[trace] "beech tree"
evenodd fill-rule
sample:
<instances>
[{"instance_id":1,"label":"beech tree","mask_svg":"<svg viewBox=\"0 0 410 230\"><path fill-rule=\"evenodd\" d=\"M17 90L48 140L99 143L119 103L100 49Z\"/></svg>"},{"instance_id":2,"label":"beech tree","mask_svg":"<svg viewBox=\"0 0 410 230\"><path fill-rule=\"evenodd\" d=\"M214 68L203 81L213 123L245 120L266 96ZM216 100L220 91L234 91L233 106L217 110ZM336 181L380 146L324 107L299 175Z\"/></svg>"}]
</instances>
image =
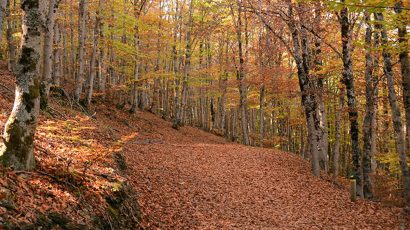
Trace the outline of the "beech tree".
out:
<instances>
[{"instance_id":1,"label":"beech tree","mask_svg":"<svg viewBox=\"0 0 410 230\"><path fill-rule=\"evenodd\" d=\"M46 20L45 27L46 31L44 34L43 66L43 74L40 93L41 93L41 106L44 110L48 105L48 100L50 89L52 82L53 66L55 57L53 52L55 24L55 19L59 2L61 0L51 0L48 4L48 11L46 16Z\"/></svg>"},{"instance_id":2,"label":"beech tree","mask_svg":"<svg viewBox=\"0 0 410 230\"><path fill-rule=\"evenodd\" d=\"M87 5L87 0L80 0L79 3L79 17L78 32L79 30L78 37L79 42L78 61L78 71L75 78L76 86L74 94L74 98L76 102L79 102L83 88L84 80L85 79L84 72L85 74L84 68L85 62L84 58L85 47L86 25L86 21L87 17L86 13Z\"/></svg>"},{"instance_id":3,"label":"beech tree","mask_svg":"<svg viewBox=\"0 0 410 230\"><path fill-rule=\"evenodd\" d=\"M341 25L341 35L343 50L343 58L342 56L343 64L342 81L346 88L348 106L349 110L350 128L352 151L353 171L354 177L357 181L357 192L359 196L363 197L363 174L361 166L361 155L359 139L359 132L358 117L357 102L355 90L354 77L352 59L351 52L352 54L353 31L356 19L352 18L356 16L349 15L349 11L347 7L343 7L343 8L340 12L339 20ZM342 0L342 3L346 1Z\"/></svg>"},{"instance_id":4,"label":"beech tree","mask_svg":"<svg viewBox=\"0 0 410 230\"><path fill-rule=\"evenodd\" d=\"M40 102L40 77L39 72L41 61L41 40L43 21L40 6L44 3L40 0L21 0L21 8L23 13L22 26L23 36L22 34L21 52L19 56L16 68L16 83L15 100L12 112L7 122L3 136L4 143L2 144L0 152L0 158L3 165L11 167L17 170L25 170L35 168L34 147L34 136L37 124L37 119L39 114Z\"/></svg>"}]
</instances>

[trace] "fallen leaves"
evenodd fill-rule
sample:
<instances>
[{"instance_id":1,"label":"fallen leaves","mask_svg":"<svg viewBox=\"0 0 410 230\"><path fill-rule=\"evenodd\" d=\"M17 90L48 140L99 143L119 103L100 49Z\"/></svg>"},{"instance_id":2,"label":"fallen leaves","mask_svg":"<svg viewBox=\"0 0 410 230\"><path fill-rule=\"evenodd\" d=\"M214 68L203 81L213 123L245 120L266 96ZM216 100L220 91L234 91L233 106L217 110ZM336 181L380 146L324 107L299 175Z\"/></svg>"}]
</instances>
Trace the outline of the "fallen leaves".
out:
<instances>
[{"instance_id":1,"label":"fallen leaves","mask_svg":"<svg viewBox=\"0 0 410 230\"><path fill-rule=\"evenodd\" d=\"M124 147L129 168L128 174L138 192L143 215L142 226L147 229L331 229L335 228L350 229L397 229L403 224L401 209L392 207L385 207L380 204L367 201L350 202L348 190L344 188L341 189L327 181L312 176L307 162L295 155L270 149L247 147L226 142L222 139L193 128L186 127L178 131L173 130L169 124L149 114L138 114L144 119L152 121L153 125L146 125L141 128L157 131L142 134L137 142L130 142ZM161 134L161 142L148 143L143 141L156 139Z\"/></svg>"}]
</instances>

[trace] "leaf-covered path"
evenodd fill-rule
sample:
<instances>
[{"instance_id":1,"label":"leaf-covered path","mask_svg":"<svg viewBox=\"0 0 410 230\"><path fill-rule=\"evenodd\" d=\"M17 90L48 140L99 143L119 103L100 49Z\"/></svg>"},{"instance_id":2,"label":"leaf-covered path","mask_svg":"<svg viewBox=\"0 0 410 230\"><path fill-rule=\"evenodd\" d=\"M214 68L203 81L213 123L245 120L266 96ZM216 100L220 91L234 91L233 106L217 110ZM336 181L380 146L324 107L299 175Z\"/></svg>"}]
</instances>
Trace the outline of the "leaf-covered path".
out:
<instances>
[{"instance_id":1,"label":"leaf-covered path","mask_svg":"<svg viewBox=\"0 0 410 230\"><path fill-rule=\"evenodd\" d=\"M142 226L147 229L307 229L329 229L336 228L359 229L395 229L406 228L401 211L397 208L385 207L380 204L360 201L356 203L349 202L349 192L344 188L339 188L331 183L311 176L308 163L294 155L270 149L247 147L226 142L220 138L192 128L184 128L179 131L171 129L169 124L149 114L140 114L145 121L144 133L139 133L138 138L127 145L125 149L131 180L138 192L143 219Z\"/></svg>"}]
</instances>

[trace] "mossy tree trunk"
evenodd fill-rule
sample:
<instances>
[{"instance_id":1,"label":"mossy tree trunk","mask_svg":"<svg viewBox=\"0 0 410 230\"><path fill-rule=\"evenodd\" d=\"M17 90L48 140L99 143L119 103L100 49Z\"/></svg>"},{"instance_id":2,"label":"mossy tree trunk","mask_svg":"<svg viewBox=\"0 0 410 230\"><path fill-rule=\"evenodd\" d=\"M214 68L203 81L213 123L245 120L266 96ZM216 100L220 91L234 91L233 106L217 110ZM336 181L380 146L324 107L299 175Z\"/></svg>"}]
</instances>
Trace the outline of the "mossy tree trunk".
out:
<instances>
[{"instance_id":1,"label":"mossy tree trunk","mask_svg":"<svg viewBox=\"0 0 410 230\"><path fill-rule=\"evenodd\" d=\"M23 12L23 18L22 27L23 33L21 51L17 65L17 72L16 90L14 106L11 114L6 124L3 136L4 142L1 147L0 154L0 160L3 165L11 167L17 170L27 170L35 168L35 160L33 151L34 145L34 136L37 124L37 120L39 112L40 101L39 92L40 87L39 72L41 48L41 32L43 20L41 16L40 7L41 0L22 0L21 5Z\"/></svg>"}]
</instances>

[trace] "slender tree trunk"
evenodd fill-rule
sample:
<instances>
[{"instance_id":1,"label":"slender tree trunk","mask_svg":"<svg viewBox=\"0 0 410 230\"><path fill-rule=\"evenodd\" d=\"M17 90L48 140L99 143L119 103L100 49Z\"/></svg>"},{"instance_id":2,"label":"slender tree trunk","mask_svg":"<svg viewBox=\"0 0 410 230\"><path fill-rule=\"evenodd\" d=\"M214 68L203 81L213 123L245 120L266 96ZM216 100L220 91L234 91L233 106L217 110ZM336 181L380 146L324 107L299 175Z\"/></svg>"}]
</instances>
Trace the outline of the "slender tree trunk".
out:
<instances>
[{"instance_id":1,"label":"slender tree trunk","mask_svg":"<svg viewBox=\"0 0 410 230\"><path fill-rule=\"evenodd\" d=\"M139 82L140 67L139 54L140 43L139 32L139 27L138 22L135 26L134 41L135 55L134 60L135 58L134 65L134 72L133 87L132 98L133 96L133 101L130 112L134 114L137 110L138 106L139 94L138 90ZM138 7L138 5L135 5L135 16L137 20L139 20L140 13Z\"/></svg>"},{"instance_id":2,"label":"slender tree trunk","mask_svg":"<svg viewBox=\"0 0 410 230\"><path fill-rule=\"evenodd\" d=\"M9 65L8 63L9 69L10 71L15 72L17 63L16 61L17 49L16 45L14 44L14 40L13 35L15 27L15 23L11 17L10 16L11 9L10 6L10 0L7 0L7 8L6 12L7 16L7 28L6 32L8 48L9 55L8 60L9 58Z\"/></svg>"},{"instance_id":3,"label":"slender tree trunk","mask_svg":"<svg viewBox=\"0 0 410 230\"><path fill-rule=\"evenodd\" d=\"M409 168L407 164L407 154L406 141L403 128L401 113L399 105L397 99L397 95L394 86L393 71L393 67L391 59L391 55L386 47L388 42L388 37L387 32L383 25L384 21L383 13L375 13L376 24L376 28L381 31L381 39L383 47L384 71L387 81L389 102L392 109L392 114L393 126L396 138L397 151L399 155L400 168L402 173L402 178L404 189L404 196L407 208L410 209L410 173Z\"/></svg>"},{"instance_id":4,"label":"slender tree trunk","mask_svg":"<svg viewBox=\"0 0 410 230\"><path fill-rule=\"evenodd\" d=\"M373 77L373 72L374 68L373 64L372 45L372 34L373 32L370 20L370 14L367 12L365 12L366 29L365 36L365 62L366 68L365 72L366 88L366 109L364 121L363 126L363 194L365 198L373 198L373 186L371 178L369 174L371 173L372 143L374 132L372 128L372 124L374 117L374 99L375 99L374 95L375 87Z\"/></svg>"},{"instance_id":5,"label":"slender tree trunk","mask_svg":"<svg viewBox=\"0 0 410 230\"><path fill-rule=\"evenodd\" d=\"M105 51L104 46L101 46L99 51L98 68L98 89L102 92L103 96L103 98L105 98L106 90L107 74L105 64ZM99 29L99 37L100 41L104 42L104 21L102 20L100 20Z\"/></svg>"},{"instance_id":6,"label":"slender tree trunk","mask_svg":"<svg viewBox=\"0 0 410 230\"><path fill-rule=\"evenodd\" d=\"M355 92L352 61L351 55L352 49L352 37L353 27L352 23L349 19L349 14L348 10L345 6L341 11L340 14L341 34L342 38L343 50L342 56L343 62L343 77L342 81L346 87L347 96L349 112L350 124L350 130L352 151L353 169L353 176L355 177L357 184L357 194L361 197L363 197L363 189L361 161L361 157L359 142L359 132L358 117L357 104Z\"/></svg>"},{"instance_id":7,"label":"slender tree trunk","mask_svg":"<svg viewBox=\"0 0 410 230\"><path fill-rule=\"evenodd\" d=\"M60 27L61 27L59 23L55 23L54 30L54 43L58 46L54 49L53 54L54 59L53 62L53 70L54 70L52 74L52 84L56 86L60 86L60 79L62 75L63 65L63 54L62 50L63 44L62 34L63 34Z\"/></svg>"},{"instance_id":8,"label":"slender tree trunk","mask_svg":"<svg viewBox=\"0 0 410 230\"><path fill-rule=\"evenodd\" d=\"M12 167L16 170L29 170L35 168L34 147L34 138L40 106L40 79L39 72L41 60L41 40L43 20L41 16L41 12L39 8L42 0L22 0L21 7L23 11L23 16L22 27L23 31L21 49L17 69L17 75L15 100L12 112L6 124L3 136L4 143L1 144L0 157L1 163L6 166Z\"/></svg>"},{"instance_id":9,"label":"slender tree trunk","mask_svg":"<svg viewBox=\"0 0 410 230\"><path fill-rule=\"evenodd\" d=\"M316 176L320 175L319 155L318 148L318 142L316 129L315 124L315 118L316 104L314 99L309 89L311 85L309 81L309 70L307 62L307 56L306 56L308 52L307 41L303 41L300 44L299 35L299 31L298 31L295 23L292 18L288 24L292 36L293 48L294 48L293 53L295 61L297 66L299 83L300 89L302 93L301 101L303 106L305 110L305 114L307 123L308 135L308 147L311 153L311 161L313 174ZM288 9L290 17L293 17L293 8L290 1L288 1L289 7ZM301 50L304 49L303 54L302 54ZM303 49L301 46L302 43Z\"/></svg>"},{"instance_id":10,"label":"slender tree trunk","mask_svg":"<svg viewBox=\"0 0 410 230\"><path fill-rule=\"evenodd\" d=\"M328 146L329 144L328 137L327 116L325 103L324 96L325 98L324 81L324 76L318 74L315 80L316 86L315 84L316 90L315 100L317 104L317 117L318 123L317 127L319 147L320 153L320 157L319 161L321 169L328 173L328 162L329 150ZM321 47L322 39L315 35L314 39L314 43L315 47L314 52L314 64L316 72L321 72L323 63L322 58L322 49ZM322 7L320 1L316 2L314 19L315 25L315 29L316 33L320 34L322 30L321 26L322 18Z\"/></svg>"},{"instance_id":11,"label":"slender tree trunk","mask_svg":"<svg viewBox=\"0 0 410 230\"><path fill-rule=\"evenodd\" d=\"M110 33L109 37L108 54L109 67L108 68L108 75L106 78L106 84L109 88L113 87L115 83L116 71L114 68L115 64L115 52L113 43L114 41L114 31L113 33L114 26L112 22L111 21L108 25L108 26ZM115 16L114 7L115 6L111 5L110 10L110 20L113 21L115 20ZM105 94L108 94L108 98L109 100L113 100L113 94L112 90L110 90Z\"/></svg>"},{"instance_id":12,"label":"slender tree trunk","mask_svg":"<svg viewBox=\"0 0 410 230\"><path fill-rule=\"evenodd\" d=\"M340 148L341 138L341 129L342 115L344 104L344 93L345 93L343 88L341 88L339 94L339 106L337 110L335 128L335 143L333 157L333 179L335 183L338 183L339 171Z\"/></svg>"},{"instance_id":13,"label":"slender tree trunk","mask_svg":"<svg viewBox=\"0 0 410 230\"><path fill-rule=\"evenodd\" d=\"M172 48L173 64L173 70L175 82L174 81L175 86L174 91L175 98L174 96L173 115L173 122L172 127L176 129L179 129L180 124L179 105L179 89L180 85L179 66L178 52L177 45L177 40L180 27L179 26L178 22L180 18L179 13L179 0L176 1L176 6L174 20L175 25L173 33L173 44Z\"/></svg>"},{"instance_id":14,"label":"slender tree trunk","mask_svg":"<svg viewBox=\"0 0 410 230\"><path fill-rule=\"evenodd\" d=\"M70 9L69 13L70 21L70 40L71 58L71 66L69 70L71 75L69 75L75 79L77 79L76 72L77 67L76 66L76 53L74 37L74 21L73 8L74 8L73 4L73 0L70 0Z\"/></svg>"},{"instance_id":15,"label":"slender tree trunk","mask_svg":"<svg viewBox=\"0 0 410 230\"><path fill-rule=\"evenodd\" d=\"M8 0L0 0L0 44L2 44L3 33L4 25L4 21L7 15L7 4ZM3 55L4 54L0 54L1 58Z\"/></svg>"},{"instance_id":16,"label":"slender tree trunk","mask_svg":"<svg viewBox=\"0 0 410 230\"><path fill-rule=\"evenodd\" d=\"M184 69L184 73L182 84L181 100L180 117L181 121L181 125L185 125L185 118L186 106L188 98L188 83L191 67L191 52L192 40L191 36L193 23L193 0L190 0L189 8L189 12L187 28L186 41L185 58Z\"/></svg>"},{"instance_id":17,"label":"slender tree trunk","mask_svg":"<svg viewBox=\"0 0 410 230\"><path fill-rule=\"evenodd\" d=\"M227 121L226 108L225 103L226 105L227 84L227 80L228 82L227 76L228 78L227 74L228 73L224 74L222 81L222 88L221 104L220 108L221 112L221 129L225 135L226 137L228 134Z\"/></svg>"},{"instance_id":18,"label":"slender tree trunk","mask_svg":"<svg viewBox=\"0 0 410 230\"><path fill-rule=\"evenodd\" d=\"M161 86L161 78L159 77L155 77L154 80L153 98L151 106L152 111L156 114L158 114L160 109L162 108L161 101L162 103L163 89ZM158 27L156 47L157 45L157 55L155 67L155 70L158 74L161 68L161 43L160 45L162 27L161 23L162 19L162 15L160 13L159 18ZM159 4L160 12L162 12L162 1L160 1Z\"/></svg>"},{"instance_id":19,"label":"slender tree trunk","mask_svg":"<svg viewBox=\"0 0 410 230\"><path fill-rule=\"evenodd\" d=\"M93 47L90 65L89 86L85 103L86 107L89 107L91 103L93 92L94 86L94 82L97 70L96 67L97 54L98 50L99 38L100 20L101 22L100 12L102 8L102 0L98 0L98 7L96 13L96 17L94 30L93 39Z\"/></svg>"},{"instance_id":20,"label":"slender tree trunk","mask_svg":"<svg viewBox=\"0 0 410 230\"><path fill-rule=\"evenodd\" d=\"M74 98L76 102L79 102L81 95L83 87L84 77L84 67L85 63L84 59L85 47L86 23L86 14L87 0L80 0L79 3L79 49L78 60L79 58L78 72L76 76L75 82L75 86L76 86L74 94Z\"/></svg>"},{"instance_id":21,"label":"slender tree trunk","mask_svg":"<svg viewBox=\"0 0 410 230\"><path fill-rule=\"evenodd\" d=\"M242 36L242 5L241 0L237 0L237 8L238 6L237 18L236 33L238 45L238 52L239 66L237 69L236 73L239 84L240 103L239 107L240 117L242 132L242 140L243 144L248 145L250 144L248 124L247 113L247 87L245 82L244 61L243 51Z\"/></svg>"},{"instance_id":22,"label":"slender tree trunk","mask_svg":"<svg viewBox=\"0 0 410 230\"><path fill-rule=\"evenodd\" d=\"M263 147L264 133L264 109L265 91L265 86L263 83L260 88L260 125L259 129L260 138L259 142L260 147Z\"/></svg>"},{"instance_id":23,"label":"slender tree trunk","mask_svg":"<svg viewBox=\"0 0 410 230\"><path fill-rule=\"evenodd\" d=\"M43 69L44 67L43 73L40 92L41 93L40 104L42 109L46 109L48 106L48 100L50 89L52 82L53 63L54 59L53 55L54 33L55 17L58 6L59 0L50 0L49 2L47 15L46 20L44 38L43 61Z\"/></svg>"}]
</instances>

